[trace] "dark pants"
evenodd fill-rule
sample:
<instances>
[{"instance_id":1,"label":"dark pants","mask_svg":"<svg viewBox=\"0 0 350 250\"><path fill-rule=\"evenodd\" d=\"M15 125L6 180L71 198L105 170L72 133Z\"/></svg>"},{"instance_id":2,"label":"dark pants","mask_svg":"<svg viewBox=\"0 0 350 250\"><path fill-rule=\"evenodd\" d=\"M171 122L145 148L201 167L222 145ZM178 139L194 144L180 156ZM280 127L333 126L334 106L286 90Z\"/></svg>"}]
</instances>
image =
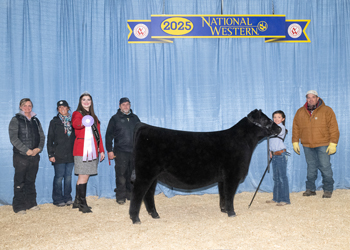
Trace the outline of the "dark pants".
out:
<instances>
[{"instance_id":1,"label":"dark pants","mask_svg":"<svg viewBox=\"0 0 350 250\"><path fill-rule=\"evenodd\" d=\"M54 205L57 205L61 203L65 203L72 200L71 192L72 190L71 182L72 176L72 172L74 165L73 161L72 163L66 163L54 164L55 174L53 182L53 191L52 196ZM64 184L64 186L62 186L62 185L62 180Z\"/></svg>"},{"instance_id":2,"label":"dark pants","mask_svg":"<svg viewBox=\"0 0 350 250\"><path fill-rule=\"evenodd\" d=\"M37 172L38 172L40 156L39 155L33 156L22 155L14 152L13 159L13 164L15 169L14 182L14 187L13 208L14 212L17 212L23 210L29 209L37 205L36 198L36 192L35 183Z\"/></svg>"},{"instance_id":3,"label":"dark pants","mask_svg":"<svg viewBox=\"0 0 350 250\"><path fill-rule=\"evenodd\" d=\"M117 200L121 200L126 198L130 199L131 194L133 187L131 183L130 178L132 173L133 167L131 163L132 159L132 153L124 152L117 152L116 155L115 163L116 183L116 198Z\"/></svg>"}]
</instances>

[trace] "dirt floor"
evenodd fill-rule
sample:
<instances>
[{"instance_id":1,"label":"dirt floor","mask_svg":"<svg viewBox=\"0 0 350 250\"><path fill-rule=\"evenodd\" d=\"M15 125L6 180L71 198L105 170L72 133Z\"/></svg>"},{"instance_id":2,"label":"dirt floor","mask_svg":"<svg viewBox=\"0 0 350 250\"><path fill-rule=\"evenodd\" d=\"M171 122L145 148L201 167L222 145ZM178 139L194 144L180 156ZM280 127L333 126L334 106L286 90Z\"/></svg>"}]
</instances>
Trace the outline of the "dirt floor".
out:
<instances>
[{"instance_id":1,"label":"dirt floor","mask_svg":"<svg viewBox=\"0 0 350 250\"><path fill-rule=\"evenodd\" d=\"M279 207L274 204L268 204L264 201L272 198L272 193L258 193L251 207L247 209L254 193L240 193L235 196L235 205L236 217L228 218L226 214L220 212L218 195L188 196L176 196L172 198L167 198L162 194L156 196L155 200L160 219L152 219L147 213L143 204L140 213L141 225L133 225L128 215L129 201L124 205L119 205L112 199L88 197L88 204L93 208L93 213L84 214L70 207L57 207L52 204L40 205L41 211L29 211L24 216L13 213L11 206L0 206L0 249L177 249L315 249L350 249L350 190L335 190L331 199L322 199L322 191L318 191L316 196L303 198L302 193L291 193L291 205Z\"/></svg>"}]
</instances>

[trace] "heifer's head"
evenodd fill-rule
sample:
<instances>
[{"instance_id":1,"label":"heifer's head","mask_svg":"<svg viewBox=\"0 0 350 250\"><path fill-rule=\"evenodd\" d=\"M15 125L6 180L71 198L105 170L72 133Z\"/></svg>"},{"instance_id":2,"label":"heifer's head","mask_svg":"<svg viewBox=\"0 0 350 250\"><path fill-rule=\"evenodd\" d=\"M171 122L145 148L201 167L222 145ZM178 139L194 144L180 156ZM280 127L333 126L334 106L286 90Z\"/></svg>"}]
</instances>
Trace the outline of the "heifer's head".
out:
<instances>
[{"instance_id":1,"label":"heifer's head","mask_svg":"<svg viewBox=\"0 0 350 250\"><path fill-rule=\"evenodd\" d=\"M281 128L269 118L260 110L255 109L250 113L249 113L247 117L249 121L253 123L255 125L261 128L261 133L262 131L261 138L258 139L260 139L270 136L277 135L281 132Z\"/></svg>"}]
</instances>

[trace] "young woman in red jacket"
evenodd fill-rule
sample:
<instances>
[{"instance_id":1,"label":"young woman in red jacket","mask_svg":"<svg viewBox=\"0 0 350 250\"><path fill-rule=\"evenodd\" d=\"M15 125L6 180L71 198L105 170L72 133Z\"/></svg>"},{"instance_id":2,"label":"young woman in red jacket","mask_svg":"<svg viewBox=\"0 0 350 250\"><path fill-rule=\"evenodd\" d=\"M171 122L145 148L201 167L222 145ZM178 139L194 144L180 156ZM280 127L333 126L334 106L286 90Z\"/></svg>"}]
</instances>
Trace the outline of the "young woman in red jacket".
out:
<instances>
[{"instance_id":1,"label":"young woman in red jacket","mask_svg":"<svg viewBox=\"0 0 350 250\"><path fill-rule=\"evenodd\" d=\"M100 131L100 123L94 112L92 96L89 93L85 92L80 97L78 107L72 116L72 125L75 131L75 139L73 151L75 169L75 173L78 177L76 188L76 196L73 204L73 208L77 208L84 213L92 212L91 207L87 206L86 197L86 191L87 185L90 175L97 175L97 167L100 153L100 161L102 161L105 157L102 139ZM87 123L83 121L84 116L90 115L93 119L93 123L91 127L82 125ZM88 142L87 142L86 138L94 138ZM90 151L86 149L90 147Z\"/></svg>"}]
</instances>

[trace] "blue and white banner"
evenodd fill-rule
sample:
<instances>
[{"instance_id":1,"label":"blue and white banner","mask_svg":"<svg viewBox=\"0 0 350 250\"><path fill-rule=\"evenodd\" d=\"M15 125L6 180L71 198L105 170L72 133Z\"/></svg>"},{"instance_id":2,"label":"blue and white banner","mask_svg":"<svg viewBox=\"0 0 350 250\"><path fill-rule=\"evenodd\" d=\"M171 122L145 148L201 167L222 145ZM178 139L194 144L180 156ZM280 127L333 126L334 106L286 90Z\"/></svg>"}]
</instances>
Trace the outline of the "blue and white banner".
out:
<instances>
[{"instance_id":1,"label":"blue and white banner","mask_svg":"<svg viewBox=\"0 0 350 250\"><path fill-rule=\"evenodd\" d=\"M305 30L311 20L285 20L285 15L151 15L151 20L128 20L129 33L128 40L129 43L155 43L172 42L172 38L265 38L265 42L310 42Z\"/></svg>"}]
</instances>

